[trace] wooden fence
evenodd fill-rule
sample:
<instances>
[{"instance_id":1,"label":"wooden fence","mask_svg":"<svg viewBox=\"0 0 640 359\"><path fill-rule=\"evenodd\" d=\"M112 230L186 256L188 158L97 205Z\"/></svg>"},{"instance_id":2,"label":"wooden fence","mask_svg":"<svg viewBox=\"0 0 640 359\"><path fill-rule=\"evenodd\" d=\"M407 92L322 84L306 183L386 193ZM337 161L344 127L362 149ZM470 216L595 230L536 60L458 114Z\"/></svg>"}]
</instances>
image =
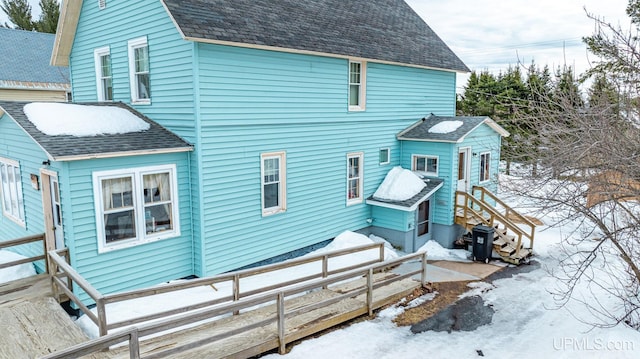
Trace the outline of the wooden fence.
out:
<instances>
[{"instance_id":1,"label":"wooden fence","mask_svg":"<svg viewBox=\"0 0 640 359\"><path fill-rule=\"evenodd\" d=\"M384 247L382 243L374 243L308 257L304 257L261 267L232 272L211 277L201 278L161 286L110 294L103 294L98 291L59 256L55 253L50 252L50 258L52 265L52 279L54 283L54 295L61 289L98 327L100 336L105 336L111 330L177 314L185 313L198 309L226 302L233 301L267 291L319 278L326 278L331 275L367 265L384 261ZM144 315L113 323L108 322L107 304L140 298L202 286L212 286L226 282L232 282L232 291L227 295L213 300L147 315ZM298 267L310 263L320 263L322 270L307 276L249 290L242 290L241 280L280 270ZM376 251L377 258L329 271L329 259L366 251ZM92 312L72 291L71 285L65 285L61 278L66 278L83 289L96 304L96 313Z\"/></svg>"},{"instance_id":2,"label":"wooden fence","mask_svg":"<svg viewBox=\"0 0 640 359\"><path fill-rule=\"evenodd\" d=\"M420 274L422 286L426 285L426 252L420 252L399 258L345 271L325 278L312 280L283 288L272 288L267 292L250 296L237 300L190 311L178 317L167 318L151 323L147 323L83 343L64 350L47 355L42 359L51 359L74 358L108 349L110 346L128 342L129 358L140 358L140 345L139 338L167 331L223 315L234 314L240 311L275 302L277 310L276 316L251 323L240 328L152 354L144 357L149 359L169 356L215 342L252 329L276 323L279 353L284 353L286 344L296 338L286 338L285 331L287 320L291 317L333 304L359 295L366 294L362 313L371 315L374 308L381 304L373 302L374 290L390 284ZM330 285L363 277L366 278L365 285L356 287L337 296L287 311L285 305L285 298L310 292L319 288L326 288ZM374 282L374 274L384 271L391 267L417 260L421 262L419 269ZM338 255L339 251L328 255Z\"/></svg>"}]
</instances>

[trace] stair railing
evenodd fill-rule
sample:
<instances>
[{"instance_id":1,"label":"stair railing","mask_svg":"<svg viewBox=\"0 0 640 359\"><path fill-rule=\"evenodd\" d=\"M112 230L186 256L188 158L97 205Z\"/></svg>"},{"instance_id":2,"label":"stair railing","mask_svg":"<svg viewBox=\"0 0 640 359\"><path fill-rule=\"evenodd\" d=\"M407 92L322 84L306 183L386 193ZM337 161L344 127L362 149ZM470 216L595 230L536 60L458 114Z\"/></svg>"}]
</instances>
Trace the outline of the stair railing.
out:
<instances>
[{"instance_id":1,"label":"stair railing","mask_svg":"<svg viewBox=\"0 0 640 359\"><path fill-rule=\"evenodd\" d=\"M494 208L494 207L486 203L466 192L460 191L456 191L456 215L460 209L466 219L470 213L475 218L479 219L493 227L497 223L503 225L505 229L509 230L514 233L517 240L516 251L515 255L518 256L520 251L523 236L528 237L528 235L519 227ZM464 200L464 204L459 204L458 197L463 196ZM484 217L484 212L490 217L488 218ZM532 245L532 239L529 238L531 242Z\"/></svg>"},{"instance_id":2,"label":"stair railing","mask_svg":"<svg viewBox=\"0 0 640 359\"><path fill-rule=\"evenodd\" d=\"M525 235L530 241L530 246L532 249L533 245L536 226L531 220L512 208L499 198L493 193L484 187L480 186L473 186L472 193L477 199L476 191L480 191L480 200L485 203L489 205L485 199L487 197L494 201L504 208L505 210L504 216L511 221L511 218L516 218L518 222L523 224L526 228Z\"/></svg>"}]
</instances>

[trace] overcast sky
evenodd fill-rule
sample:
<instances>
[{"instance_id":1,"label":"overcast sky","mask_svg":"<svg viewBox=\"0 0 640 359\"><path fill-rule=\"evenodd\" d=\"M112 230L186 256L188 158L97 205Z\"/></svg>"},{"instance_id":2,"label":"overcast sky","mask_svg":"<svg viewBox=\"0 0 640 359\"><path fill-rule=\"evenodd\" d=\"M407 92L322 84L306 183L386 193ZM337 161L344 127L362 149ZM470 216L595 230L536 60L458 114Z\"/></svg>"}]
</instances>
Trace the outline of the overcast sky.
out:
<instances>
[{"instance_id":1,"label":"overcast sky","mask_svg":"<svg viewBox=\"0 0 640 359\"><path fill-rule=\"evenodd\" d=\"M468 66L472 70L480 71L486 69L496 73L520 62L529 65L533 59L539 65L549 65L552 70L564 64L574 66L578 74L584 72L589 66L587 51L580 38L593 34L594 28L593 21L587 18L584 8L610 21L628 26L629 22L625 12L628 0L511 0L507 1L487 0L406 0L410 5ZM34 18L38 17L40 10L38 4L39 0L29 0L32 6ZM466 76L459 76L458 87L466 85ZM5 15L0 10L0 23L7 21Z\"/></svg>"},{"instance_id":2,"label":"overcast sky","mask_svg":"<svg viewBox=\"0 0 640 359\"><path fill-rule=\"evenodd\" d=\"M577 73L583 73L589 66L589 59L594 60L593 54L588 56L582 37L591 35L594 31L594 22L586 16L585 10L628 28L630 24L625 12L628 0L519 0L499 1L491 0L405 0L410 5L468 66L472 70L480 71L486 69L495 73L520 63L529 65L533 59L540 66L548 65L553 70L565 64L573 66ZM468 76L459 76L458 87L465 86Z\"/></svg>"}]
</instances>

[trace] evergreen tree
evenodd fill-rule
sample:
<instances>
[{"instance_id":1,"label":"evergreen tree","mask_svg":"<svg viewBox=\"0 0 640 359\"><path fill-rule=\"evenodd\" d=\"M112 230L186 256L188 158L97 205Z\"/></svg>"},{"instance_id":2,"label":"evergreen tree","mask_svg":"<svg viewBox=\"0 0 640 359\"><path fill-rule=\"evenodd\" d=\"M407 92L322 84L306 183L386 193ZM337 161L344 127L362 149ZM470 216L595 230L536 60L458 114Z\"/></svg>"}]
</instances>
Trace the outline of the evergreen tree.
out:
<instances>
[{"instance_id":1,"label":"evergreen tree","mask_svg":"<svg viewBox=\"0 0 640 359\"><path fill-rule=\"evenodd\" d=\"M55 33L57 28L58 21L60 13L59 10L59 5L57 0L40 0L39 5L42 11L39 20L35 23L35 27L36 31L40 32L51 33Z\"/></svg>"},{"instance_id":2,"label":"evergreen tree","mask_svg":"<svg viewBox=\"0 0 640 359\"><path fill-rule=\"evenodd\" d=\"M0 4L0 8L8 17L10 21L16 29L31 31L35 29L35 25L31 13L31 6L27 0L2 0L2 4ZM12 27L5 23L4 26L7 27Z\"/></svg>"},{"instance_id":3,"label":"evergreen tree","mask_svg":"<svg viewBox=\"0 0 640 359\"><path fill-rule=\"evenodd\" d=\"M41 14L38 20L34 22L32 15L32 10L31 6L27 0L1 0L0 9L5 12L14 28L24 30L51 33L56 32L59 15L59 2L56 0L40 0L39 5L41 10ZM3 27L12 27L9 23L5 23Z\"/></svg>"}]
</instances>

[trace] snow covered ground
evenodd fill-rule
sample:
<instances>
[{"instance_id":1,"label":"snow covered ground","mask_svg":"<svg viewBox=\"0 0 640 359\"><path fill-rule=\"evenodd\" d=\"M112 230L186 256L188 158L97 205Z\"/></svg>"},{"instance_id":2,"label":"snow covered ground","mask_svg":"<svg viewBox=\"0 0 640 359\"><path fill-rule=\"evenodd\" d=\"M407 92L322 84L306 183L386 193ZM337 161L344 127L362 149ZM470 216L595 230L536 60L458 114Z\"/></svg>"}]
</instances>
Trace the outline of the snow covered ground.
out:
<instances>
[{"instance_id":1,"label":"snow covered ground","mask_svg":"<svg viewBox=\"0 0 640 359\"><path fill-rule=\"evenodd\" d=\"M32 263L25 263L23 264L6 268L0 270L0 284L19 279L28 277L36 274L35 268ZM0 264L6 263L18 260L28 258L10 251L4 250L0 250Z\"/></svg>"},{"instance_id":2,"label":"snow covered ground","mask_svg":"<svg viewBox=\"0 0 640 359\"><path fill-rule=\"evenodd\" d=\"M608 328L594 328L584 322L592 322L595 315L578 302L569 302L567 306L559 308L549 291L556 289L559 281L548 273L558 267L561 239L582 223L579 218L561 227L550 227L556 216L552 213L540 219L547 224L536 228L535 260L541 263L540 269L518 274L511 278L494 280L492 284L474 284L465 295L480 295L487 305L491 305L495 312L491 323L470 332L425 332L414 335L408 327L397 327L392 320L406 308L401 306L394 306L379 312L376 318L350 326L298 344L284 357L289 359L360 358L478 358L481 354L489 358L640 358L640 333L624 325ZM186 306L185 300L202 301L216 294L210 289L193 289L188 295L181 293L167 294L138 303L117 304L109 308L110 320L125 318L141 311L167 309L177 302ZM376 237L369 238L346 231L328 246L313 254L383 240ZM422 248L428 250L430 259L467 261L465 251L445 249L431 241ZM596 300L588 283L581 283L574 294L587 299ZM271 275L275 280L282 276L289 278L306 274L304 267L294 272L284 272ZM337 267L365 259L361 253L332 264ZM96 336L95 327L88 324L87 317L76 321L91 335ZM615 299L601 291L596 299L604 304L615 303ZM415 305L433 300L434 293L416 299ZM509 203L520 203L524 208L528 205L513 197ZM386 254L389 258L396 255L388 246ZM265 356L270 359L284 358L276 354ZM599 259L611 261L617 259L613 257Z\"/></svg>"}]
</instances>

